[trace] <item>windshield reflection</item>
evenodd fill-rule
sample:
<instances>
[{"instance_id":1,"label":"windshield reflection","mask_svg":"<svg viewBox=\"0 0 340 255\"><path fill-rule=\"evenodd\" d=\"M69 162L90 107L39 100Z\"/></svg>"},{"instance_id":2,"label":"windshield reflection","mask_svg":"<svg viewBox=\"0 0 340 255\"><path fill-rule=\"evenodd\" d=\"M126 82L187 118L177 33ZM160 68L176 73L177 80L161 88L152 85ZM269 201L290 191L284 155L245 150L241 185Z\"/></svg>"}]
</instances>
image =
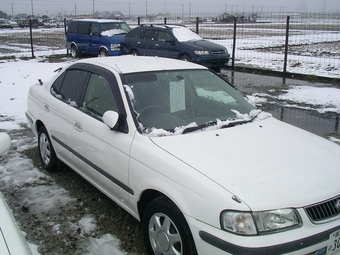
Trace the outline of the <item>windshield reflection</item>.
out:
<instances>
[{"instance_id":1,"label":"windshield reflection","mask_svg":"<svg viewBox=\"0 0 340 255\"><path fill-rule=\"evenodd\" d=\"M160 129L169 132L183 132L186 128L199 126L203 128L216 125L218 121L249 121L253 116L248 115L256 108L245 99L243 95L229 84L222 78L216 74L206 69L198 70L185 70L165 71L125 74L123 79L139 123L143 128L143 133L150 133L156 129ZM178 131L181 127L182 131Z\"/></svg>"}]
</instances>

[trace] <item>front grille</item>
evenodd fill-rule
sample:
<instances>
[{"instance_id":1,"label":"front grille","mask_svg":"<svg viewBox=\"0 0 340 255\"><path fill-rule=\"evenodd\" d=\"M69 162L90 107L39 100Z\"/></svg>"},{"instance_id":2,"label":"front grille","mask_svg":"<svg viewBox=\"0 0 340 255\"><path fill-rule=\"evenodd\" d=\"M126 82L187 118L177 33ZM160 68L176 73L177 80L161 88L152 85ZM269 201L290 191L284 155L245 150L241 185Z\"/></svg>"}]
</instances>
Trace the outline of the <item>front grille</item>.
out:
<instances>
[{"instance_id":1,"label":"front grille","mask_svg":"<svg viewBox=\"0 0 340 255\"><path fill-rule=\"evenodd\" d=\"M333 220L340 217L340 196L331 199L311 206L309 206L304 208L308 216L312 222L317 223L321 223Z\"/></svg>"},{"instance_id":2,"label":"front grille","mask_svg":"<svg viewBox=\"0 0 340 255\"><path fill-rule=\"evenodd\" d=\"M212 54L215 55L225 54L225 50L214 50L216 51L211 51Z\"/></svg>"}]
</instances>

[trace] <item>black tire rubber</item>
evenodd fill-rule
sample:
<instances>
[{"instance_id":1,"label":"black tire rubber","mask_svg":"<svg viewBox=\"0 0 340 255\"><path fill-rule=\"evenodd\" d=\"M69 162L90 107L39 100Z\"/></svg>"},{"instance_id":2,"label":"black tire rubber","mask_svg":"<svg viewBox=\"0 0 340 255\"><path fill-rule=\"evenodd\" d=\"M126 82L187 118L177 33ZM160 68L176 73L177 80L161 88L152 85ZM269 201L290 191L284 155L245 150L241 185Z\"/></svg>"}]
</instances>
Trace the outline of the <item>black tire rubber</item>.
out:
<instances>
[{"instance_id":1,"label":"black tire rubber","mask_svg":"<svg viewBox=\"0 0 340 255\"><path fill-rule=\"evenodd\" d=\"M130 55L139 56L140 56L140 54L138 50L131 50L130 53Z\"/></svg>"},{"instance_id":2,"label":"black tire rubber","mask_svg":"<svg viewBox=\"0 0 340 255\"><path fill-rule=\"evenodd\" d=\"M99 55L101 57L105 57L109 55L108 51L104 49L101 49Z\"/></svg>"},{"instance_id":3,"label":"black tire rubber","mask_svg":"<svg viewBox=\"0 0 340 255\"><path fill-rule=\"evenodd\" d=\"M43 126L39 129L38 138L38 147L40 159L43 166L47 171L52 172L58 170L58 166L59 166L58 162L59 160L57 158L46 128Z\"/></svg>"},{"instance_id":4,"label":"black tire rubber","mask_svg":"<svg viewBox=\"0 0 340 255\"><path fill-rule=\"evenodd\" d=\"M185 54L179 57L180 60L190 62L191 61L191 57L188 55Z\"/></svg>"},{"instance_id":5,"label":"black tire rubber","mask_svg":"<svg viewBox=\"0 0 340 255\"><path fill-rule=\"evenodd\" d=\"M79 52L76 46L74 45L72 45L71 48L71 56L74 58L78 58L79 56Z\"/></svg>"},{"instance_id":6,"label":"black tire rubber","mask_svg":"<svg viewBox=\"0 0 340 255\"><path fill-rule=\"evenodd\" d=\"M196 249L192 235L187 223L183 215L176 205L172 201L165 197L161 196L150 202L146 208L143 217L142 224L144 239L149 254L159 255L163 254L176 255L174 254L187 255L197 255ZM173 238L175 236L178 238Z\"/></svg>"}]
</instances>

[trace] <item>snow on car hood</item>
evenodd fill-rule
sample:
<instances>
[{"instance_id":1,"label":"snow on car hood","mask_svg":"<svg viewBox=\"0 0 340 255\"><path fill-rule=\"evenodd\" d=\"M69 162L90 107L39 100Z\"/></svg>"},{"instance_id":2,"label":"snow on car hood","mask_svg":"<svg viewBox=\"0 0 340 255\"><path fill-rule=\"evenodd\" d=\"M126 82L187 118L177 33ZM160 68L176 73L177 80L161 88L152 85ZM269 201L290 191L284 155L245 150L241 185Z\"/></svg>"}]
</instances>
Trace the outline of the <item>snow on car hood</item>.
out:
<instances>
[{"instance_id":1,"label":"snow on car hood","mask_svg":"<svg viewBox=\"0 0 340 255\"><path fill-rule=\"evenodd\" d=\"M266 120L250 123L229 128L210 131L200 131L183 135L164 137L151 137L152 141L157 145L174 156L190 165L198 171L237 196L253 210L260 210L275 209L287 207L300 207L312 204L340 194L340 146L317 136L272 118Z\"/></svg>"}]
</instances>

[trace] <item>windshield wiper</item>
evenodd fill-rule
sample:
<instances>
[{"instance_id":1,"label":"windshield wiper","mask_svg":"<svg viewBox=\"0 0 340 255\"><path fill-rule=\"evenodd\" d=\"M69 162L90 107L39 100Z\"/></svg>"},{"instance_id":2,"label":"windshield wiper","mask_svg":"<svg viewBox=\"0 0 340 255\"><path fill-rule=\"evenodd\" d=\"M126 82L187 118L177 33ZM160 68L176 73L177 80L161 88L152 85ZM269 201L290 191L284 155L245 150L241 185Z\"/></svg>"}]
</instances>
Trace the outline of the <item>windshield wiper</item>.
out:
<instances>
[{"instance_id":1,"label":"windshield wiper","mask_svg":"<svg viewBox=\"0 0 340 255\"><path fill-rule=\"evenodd\" d=\"M212 122L211 120L211 122L207 122L207 123L192 127L188 127L183 130L182 134L184 134L195 131L201 129L211 126L216 124L216 121Z\"/></svg>"},{"instance_id":2,"label":"windshield wiper","mask_svg":"<svg viewBox=\"0 0 340 255\"><path fill-rule=\"evenodd\" d=\"M258 116L256 115L251 118L252 119L242 120L230 122L227 124L223 125L220 127L221 129L226 128L233 127L239 125L240 125L251 122Z\"/></svg>"},{"instance_id":3,"label":"windshield wiper","mask_svg":"<svg viewBox=\"0 0 340 255\"><path fill-rule=\"evenodd\" d=\"M211 122L207 122L207 123L192 127L188 127L183 130L182 134L184 134L192 132L198 130L214 125L218 124L217 123L216 121L209 121ZM230 122L221 126L220 128L222 129L232 127L239 125L240 125L251 122L258 116L256 115L251 118L246 120L238 120Z\"/></svg>"}]
</instances>

